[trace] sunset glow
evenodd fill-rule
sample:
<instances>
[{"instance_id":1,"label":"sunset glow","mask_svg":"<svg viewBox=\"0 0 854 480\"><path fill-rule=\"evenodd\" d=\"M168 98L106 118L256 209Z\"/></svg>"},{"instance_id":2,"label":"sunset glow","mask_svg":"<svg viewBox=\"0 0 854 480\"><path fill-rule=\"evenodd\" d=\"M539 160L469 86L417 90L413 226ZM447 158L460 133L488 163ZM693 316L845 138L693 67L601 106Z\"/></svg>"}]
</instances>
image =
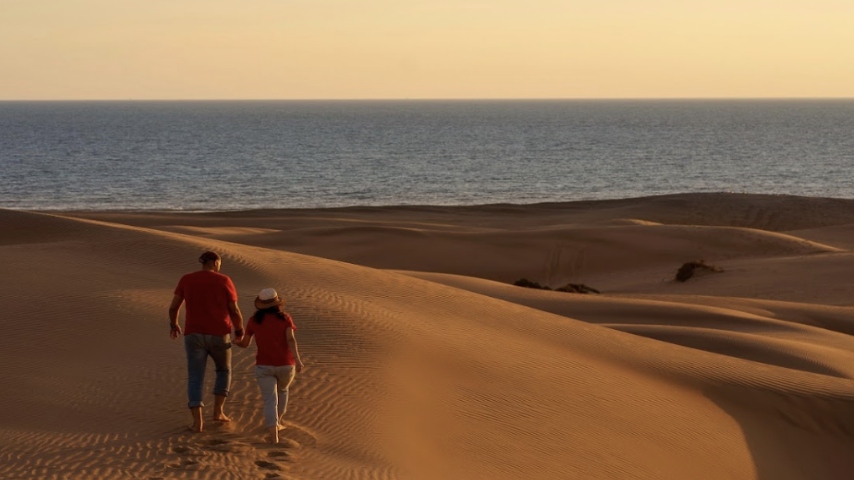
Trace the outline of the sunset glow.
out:
<instances>
[{"instance_id":1,"label":"sunset glow","mask_svg":"<svg viewBox=\"0 0 854 480\"><path fill-rule=\"evenodd\" d=\"M680 2L673 0L595 2L546 0L527 2L504 0L365 1L207 0L117 2L113 0L46 0L35 2L1 0L0 5L0 99L328 99L395 98L545 98L854 97L854 3L834 0Z\"/></svg>"}]
</instances>

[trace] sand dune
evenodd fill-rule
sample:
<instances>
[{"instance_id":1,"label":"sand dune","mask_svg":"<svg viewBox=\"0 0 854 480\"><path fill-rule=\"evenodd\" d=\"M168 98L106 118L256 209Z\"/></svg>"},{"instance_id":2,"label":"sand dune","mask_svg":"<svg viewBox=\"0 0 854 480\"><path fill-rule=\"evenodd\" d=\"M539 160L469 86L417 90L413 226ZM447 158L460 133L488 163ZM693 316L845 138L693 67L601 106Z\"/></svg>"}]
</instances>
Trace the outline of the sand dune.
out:
<instances>
[{"instance_id":1,"label":"sand dune","mask_svg":"<svg viewBox=\"0 0 854 480\"><path fill-rule=\"evenodd\" d=\"M327 211L257 211L241 216L232 212L206 214L138 215L90 214L86 217L134 224L167 231L189 232L238 243L317 256L378 268L450 273L511 282L523 277L556 287L569 282L584 282L610 290L619 290L628 273L656 269L655 280L671 276L683 262L703 259L711 263L740 258L798 256L841 251L845 249L778 232L757 229L737 215L732 222L721 211L716 218L706 214L704 225L664 224L608 215L628 215L651 211L665 203L655 218L687 219L677 208L690 202L669 197L637 200L644 207L629 208L629 201L618 201L619 208L608 206L615 202L602 202L584 210L570 203L562 211L557 205L513 206L486 206L480 213L472 207L392 207L373 209L331 209ZM792 207L791 221L784 221L782 213L764 214L752 203L744 200L740 209L730 205L727 211L748 211L757 224L768 224L767 216L775 219L775 225L821 225L825 216L812 214L805 206ZM779 197L759 198L764 202L775 204ZM716 204L730 195L713 194Z\"/></svg>"},{"instance_id":2,"label":"sand dune","mask_svg":"<svg viewBox=\"0 0 854 480\"><path fill-rule=\"evenodd\" d=\"M854 224L853 201L771 196L700 194L614 201L524 206L402 207L205 213L73 212L51 215L0 210L0 296L5 340L0 362L0 478L68 478L519 479L848 479L854 468L854 312L847 224ZM224 255L223 272L234 278L246 314L258 289L271 285L283 292L296 322L306 368L295 383L282 445L262 444L260 402L251 373L253 349L236 351L233 392L228 407L236 422L198 434L186 433L185 375L182 345L168 338L166 308L178 276L196 268L195 257L206 248ZM507 283L523 276L553 286L577 280L602 289L603 295L584 295L520 288ZM671 280L679 264L700 257L725 269L681 283Z\"/></svg>"}]
</instances>

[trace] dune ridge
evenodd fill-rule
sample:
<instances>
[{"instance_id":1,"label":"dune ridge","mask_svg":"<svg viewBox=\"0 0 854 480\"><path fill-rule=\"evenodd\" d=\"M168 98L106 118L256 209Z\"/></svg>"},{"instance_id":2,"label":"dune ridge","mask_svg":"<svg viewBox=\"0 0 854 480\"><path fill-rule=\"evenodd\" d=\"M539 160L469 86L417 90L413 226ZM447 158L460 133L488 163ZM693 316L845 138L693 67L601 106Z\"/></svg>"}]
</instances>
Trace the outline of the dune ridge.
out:
<instances>
[{"instance_id":1,"label":"dune ridge","mask_svg":"<svg viewBox=\"0 0 854 480\"><path fill-rule=\"evenodd\" d=\"M164 212L69 212L48 214L0 210L0 264L4 265L0 295L7 341L0 358L0 421L0 478L347 478L352 479L433 478L845 479L853 471L854 413L854 313L845 225L854 223L852 201L729 194L698 194L615 201L524 206L402 207L188 214ZM295 383L282 445L262 444L260 402L251 373L254 351L236 350L230 410L236 421L197 435L188 434L182 345L168 339L166 308L179 275L196 269L195 258L205 248L224 254L223 272L235 279L245 316L258 289L271 285L285 293L307 367ZM525 275L547 284L579 280L602 289L602 296L523 289L507 283ZM680 263L700 256L723 267L724 272L677 283L671 279Z\"/></svg>"}]
</instances>

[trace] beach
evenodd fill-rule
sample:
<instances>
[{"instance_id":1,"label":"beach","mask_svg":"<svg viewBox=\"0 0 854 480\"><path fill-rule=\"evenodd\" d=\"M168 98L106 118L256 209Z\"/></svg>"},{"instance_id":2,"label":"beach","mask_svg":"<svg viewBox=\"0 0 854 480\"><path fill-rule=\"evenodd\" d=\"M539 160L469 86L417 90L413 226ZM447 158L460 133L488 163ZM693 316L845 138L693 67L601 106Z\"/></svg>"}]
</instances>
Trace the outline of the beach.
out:
<instances>
[{"instance_id":1,"label":"beach","mask_svg":"<svg viewBox=\"0 0 854 480\"><path fill-rule=\"evenodd\" d=\"M291 479L850 479L854 461L854 200L779 195L695 193L612 200L522 205L365 207L231 211L198 213L166 211L0 211L0 301L4 339L0 359L0 479L190 479L286 478ZM254 349L235 349L232 387L226 410L235 420L194 434L187 431L186 367L182 342L169 339L167 308L180 276L198 269L197 256L208 249L223 256L222 272L233 278L245 317L253 313L253 299L261 288L276 287L295 321L305 370L295 379L280 445L263 442L261 400L253 377ZM701 261L707 266L683 283L674 279L682 264ZM554 290L569 284L588 286L601 293L583 294ZM209 367L204 401L212 405L212 371ZM551 289L514 286L522 278Z\"/></svg>"}]
</instances>

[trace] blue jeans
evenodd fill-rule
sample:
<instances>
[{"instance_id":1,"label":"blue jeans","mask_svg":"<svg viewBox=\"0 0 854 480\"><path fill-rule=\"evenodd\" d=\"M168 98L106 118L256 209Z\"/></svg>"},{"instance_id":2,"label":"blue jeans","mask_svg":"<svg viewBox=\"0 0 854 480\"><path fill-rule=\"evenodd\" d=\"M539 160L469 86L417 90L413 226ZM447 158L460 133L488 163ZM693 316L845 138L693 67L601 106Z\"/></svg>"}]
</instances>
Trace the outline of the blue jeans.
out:
<instances>
[{"instance_id":1,"label":"blue jeans","mask_svg":"<svg viewBox=\"0 0 854 480\"><path fill-rule=\"evenodd\" d=\"M184 341L187 358L188 376L188 396L190 408L203 407L203 389L207 360L208 356L212 357L215 363L216 377L213 391L214 395L228 396L231 378L231 366L232 356L230 335L221 336L207 335L194 333L185 336Z\"/></svg>"},{"instance_id":2,"label":"blue jeans","mask_svg":"<svg viewBox=\"0 0 854 480\"><path fill-rule=\"evenodd\" d=\"M289 388L295 377L295 367L291 365L278 366L256 365L255 370L255 375L264 403L264 418L266 427L273 427L277 426L287 409L289 392Z\"/></svg>"}]
</instances>

